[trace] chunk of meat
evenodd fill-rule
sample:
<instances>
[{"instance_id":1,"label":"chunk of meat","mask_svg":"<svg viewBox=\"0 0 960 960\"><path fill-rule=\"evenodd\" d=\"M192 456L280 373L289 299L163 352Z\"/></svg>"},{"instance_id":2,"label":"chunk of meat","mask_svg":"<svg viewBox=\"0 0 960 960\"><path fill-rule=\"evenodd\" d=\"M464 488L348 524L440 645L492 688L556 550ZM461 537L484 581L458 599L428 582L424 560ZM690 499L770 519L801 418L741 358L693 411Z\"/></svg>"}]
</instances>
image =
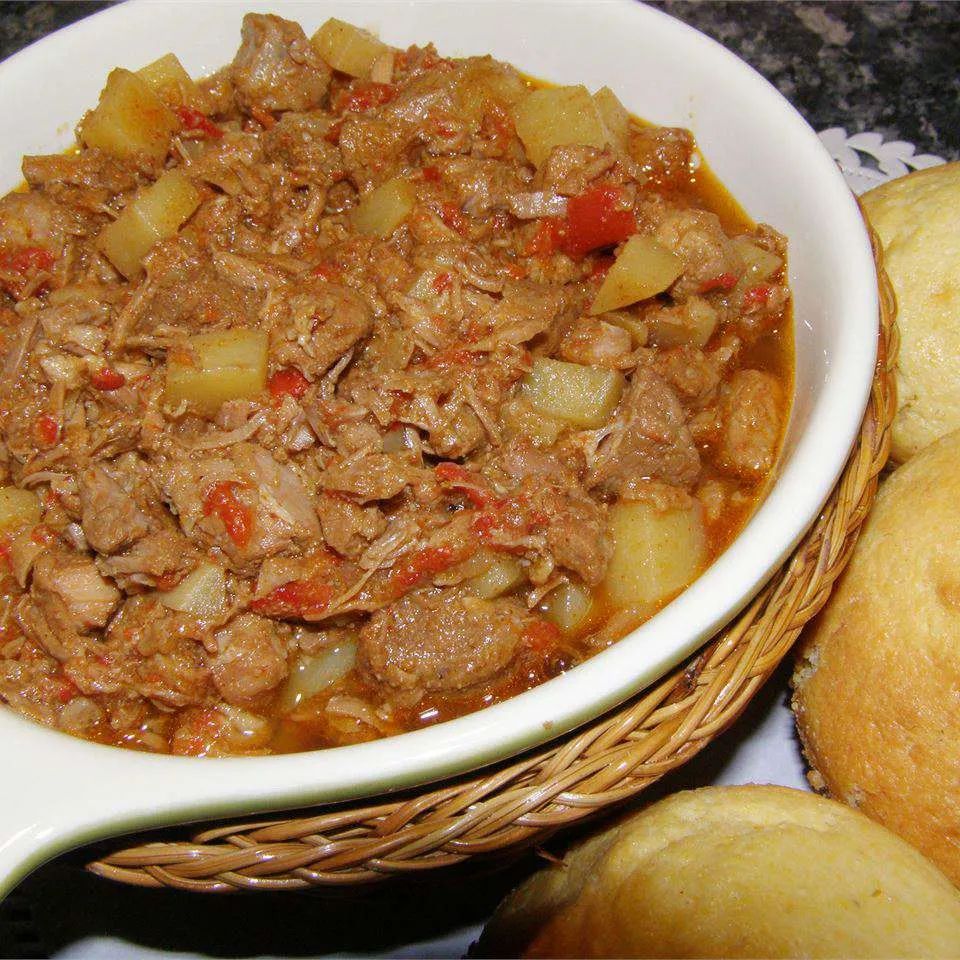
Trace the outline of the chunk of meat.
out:
<instances>
[{"instance_id":1,"label":"chunk of meat","mask_svg":"<svg viewBox=\"0 0 960 960\"><path fill-rule=\"evenodd\" d=\"M681 186L689 180L691 160L695 144L692 133L687 129L646 126L634 126L631 131L630 142L630 154L642 172L656 184Z\"/></svg>"},{"instance_id":2,"label":"chunk of meat","mask_svg":"<svg viewBox=\"0 0 960 960\"><path fill-rule=\"evenodd\" d=\"M230 69L230 74L240 106L246 110L276 111L291 110L304 111L320 103L329 85L331 70L315 50L298 24L275 15L248 14L244 16L241 32L241 45Z\"/></svg>"},{"instance_id":3,"label":"chunk of meat","mask_svg":"<svg viewBox=\"0 0 960 960\"><path fill-rule=\"evenodd\" d=\"M419 479L422 470L412 465L403 455L372 453L358 458L352 457L347 460L332 464L321 474L321 484L325 489L354 496L362 503L378 500L387 500L399 494L405 487Z\"/></svg>"},{"instance_id":4,"label":"chunk of meat","mask_svg":"<svg viewBox=\"0 0 960 960\"><path fill-rule=\"evenodd\" d=\"M583 145L568 145L554 148L545 165L543 176L543 186L545 190L564 196L576 196L585 192L590 184L614 165L616 158L610 151Z\"/></svg>"},{"instance_id":5,"label":"chunk of meat","mask_svg":"<svg viewBox=\"0 0 960 960\"><path fill-rule=\"evenodd\" d=\"M630 386L621 403L610 427L610 431L598 447L589 483L621 496L629 495L632 483L645 479L657 479L681 486L688 486L696 479L700 466L699 455L687 425L683 408L671 387L649 367L640 367L633 374Z\"/></svg>"},{"instance_id":6,"label":"chunk of meat","mask_svg":"<svg viewBox=\"0 0 960 960\"><path fill-rule=\"evenodd\" d=\"M195 756L223 756L266 753L273 730L273 723L268 719L245 708L223 703L213 707L191 707L178 715L170 740L170 751L176 755Z\"/></svg>"},{"instance_id":7,"label":"chunk of meat","mask_svg":"<svg viewBox=\"0 0 960 960\"><path fill-rule=\"evenodd\" d=\"M234 704L243 704L276 687L286 678L288 671L285 646L273 622L265 617L247 613L240 615L213 635L218 649L211 668L214 683L225 700Z\"/></svg>"},{"instance_id":8,"label":"chunk of meat","mask_svg":"<svg viewBox=\"0 0 960 960\"><path fill-rule=\"evenodd\" d=\"M505 670L515 655L526 628L536 620L522 605L511 599L484 600L464 594L453 588L425 590L408 594L395 603L375 613L360 633L358 652L359 662L371 677L391 690L411 692L467 690L489 681Z\"/></svg>"},{"instance_id":9,"label":"chunk of meat","mask_svg":"<svg viewBox=\"0 0 960 960\"><path fill-rule=\"evenodd\" d=\"M721 428L719 444L715 452L716 465L725 473L746 480L760 480L772 469L781 436L783 399L781 387L773 376L761 371L748 369L737 371L728 383L721 388L720 406Z\"/></svg>"},{"instance_id":10,"label":"chunk of meat","mask_svg":"<svg viewBox=\"0 0 960 960\"><path fill-rule=\"evenodd\" d=\"M575 486L568 489L556 488L543 488L535 501L536 507L548 516L546 532L547 542L556 564L578 574L584 582L594 586L602 580L613 551L613 544L607 532L606 514L603 507L582 493Z\"/></svg>"},{"instance_id":11,"label":"chunk of meat","mask_svg":"<svg viewBox=\"0 0 960 960\"><path fill-rule=\"evenodd\" d=\"M632 343L630 334L627 330L602 320L593 318L580 318L566 333L560 343L559 354L561 358L570 362L608 369L621 369L630 366L634 363L631 359Z\"/></svg>"},{"instance_id":12,"label":"chunk of meat","mask_svg":"<svg viewBox=\"0 0 960 960\"><path fill-rule=\"evenodd\" d=\"M391 124L375 116L350 116L344 121L340 130L339 145L343 160L343 167L350 181L358 191L364 192L386 181L402 166L405 153L414 135L408 124Z\"/></svg>"},{"instance_id":13,"label":"chunk of meat","mask_svg":"<svg viewBox=\"0 0 960 960\"><path fill-rule=\"evenodd\" d=\"M103 572L114 579L125 589L130 589L135 585L153 587L159 586L166 581L177 579L197 564L197 554L190 542L176 529L170 528L149 533L123 551L101 559L97 565Z\"/></svg>"},{"instance_id":14,"label":"chunk of meat","mask_svg":"<svg viewBox=\"0 0 960 960\"><path fill-rule=\"evenodd\" d=\"M376 506L361 506L348 497L327 493L318 500L318 512L324 538L328 545L340 555L352 558L358 557L366 547L382 533L386 526L386 519Z\"/></svg>"},{"instance_id":15,"label":"chunk of meat","mask_svg":"<svg viewBox=\"0 0 960 960\"><path fill-rule=\"evenodd\" d=\"M704 209L671 210L662 220L656 230L655 238L683 260L684 269L681 276L672 287L672 293L680 298L717 289L730 289L744 271L744 263L729 237L725 233L717 215Z\"/></svg>"},{"instance_id":16,"label":"chunk of meat","mask_svg":"<svg viewBox=\"0 0 960 960\"><path fill-rule=\"evenodd\" d=\"M121 599L120 591L100 574L93 560L86 556L63 549L51 549L40 556L34 564L31 592L33 598L43 611L51 624L62 624L77 632L83 632L106 625Z\"/></svg>"},{"instance_id":17,"label":"chunk of meat","mask_svg":"<svg viewBox=\"0 0 960 960\"><path fill-rule=\"evenodd\" d=\"M86 149L79 153L27 156L23 159L22 170L27 183L36 187L52 184L67 184L72 186L102 189L112 194L135 188L137 184L136 169L96 149Z\"/></svg>"},{"instance_id":18,"label":"chunk of meat","mask_svg":"<svg viewBox=\"0 0 960 960\"><path fill-rule=\"evenodd\" d=\"M41 192L32 191L28 193L14 192L0 198L0 250L11 251L26 248L43 248L56 259L61 256L71 226L69 213L55 201Z\"/></svg>"},{"instance_id":19,"label":"chunk of meat","mask_svg":"<svg viewBox=\"0 0 960 960\"><path fill-rule=\"evenodd\" d=\"M101 465L93 465L82 472L80 479L81 524L87 541L99 553L112 553L137 541L149 531L149 519L137 505L133 497Z\"/></svg>"},{"instance_id":20,"label":"chunk of meat","mask_svg":"<svg viewBox=\"0 0 960 960\"><path fill-rule=\"evenodd\" d=\"M352 290L335 284L318 282L310 286L300 285L299 292L285 300L270 333L270 352L272 360L279 366L296 366L308 379L315 380L371 331L373 324L371 311L364 300Z\"/></svg>"}]
</instances>

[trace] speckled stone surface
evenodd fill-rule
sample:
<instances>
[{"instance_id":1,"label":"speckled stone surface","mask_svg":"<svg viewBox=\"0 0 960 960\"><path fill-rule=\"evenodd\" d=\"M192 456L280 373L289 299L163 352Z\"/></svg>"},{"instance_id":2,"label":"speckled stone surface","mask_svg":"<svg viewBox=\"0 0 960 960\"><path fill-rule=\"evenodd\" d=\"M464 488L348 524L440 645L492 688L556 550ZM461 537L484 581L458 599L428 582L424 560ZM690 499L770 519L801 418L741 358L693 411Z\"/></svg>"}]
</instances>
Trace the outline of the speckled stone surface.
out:
<instances>
[{"instance_id":1,"label":"speckled stone surface","mask_svg":"<svg viewBox=\"0 0 960 960\"><path fill-rule=\"evenodd\" d=\"M877 130L887 139L905 139L916 144L920 151L936 153L949 159L960 159L960 73L957 68L960 49L960 2L878 2L874 0L815 2L792 0L755 0L751 2L715 2L711 0L656 0L653 4L718 40L769 78L817 130L842 125L849 131ZM110 5L104 0L45 2L0 2L0 60L46 34Z\"/></svg>"}]
</instances>

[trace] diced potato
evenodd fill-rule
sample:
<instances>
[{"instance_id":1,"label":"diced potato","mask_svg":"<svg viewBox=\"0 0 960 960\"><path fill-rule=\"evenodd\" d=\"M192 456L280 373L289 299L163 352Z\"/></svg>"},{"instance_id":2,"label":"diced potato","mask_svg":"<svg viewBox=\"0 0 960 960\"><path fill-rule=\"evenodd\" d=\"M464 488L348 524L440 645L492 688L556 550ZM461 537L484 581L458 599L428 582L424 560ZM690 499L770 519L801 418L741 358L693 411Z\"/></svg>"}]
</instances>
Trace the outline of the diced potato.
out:
<instances>
[{"instance_id":1,"label":"diced potato","mask_svg":"<svg viewBox=\"0 0 960 960\"><path fill-rule=\"evenodd\" d=\"M513 117L517 133L524 146L528 159L539 168L548 158L555 147L567 145L582 145L603 148L612 138L604 123L597 103L583 85L535 89L527 94L513 109Z\"/></svg>"},{"instance_id":2,"label":"diced potato","mask_svg":"<svg viewBox=\"0 0 960 960\"><path fill-rule=\"evenodd\" d=\"M594 601L592 592L586 585L578 583L563 583L548 594L541 608L547 618L565 633L575 632L587 623L593 609Z\"/></svg>"},{"instance_id":3,"label":"diced potato","mask_svg":"<svg viewBox=\"0 0 960 960\"><path fill-rule=\"evenodd\" d=\"M97 107L82 120L79 131L82 142L89 147L95 147L121 159L128 159L143 156L155 161L161 161L166 157L172 136L180 126L175 115L143 79L128 70L117 68L110 73Z\"/></svg>"},{"instance_id":4,"label":"diced potato","mask_svg":"<svg viewBox=\"0 0 960 960\"><path fill-rule=\"evenodd\" d=\"M363 197L353 212L353 225L358 232L379 237L385 239L390 237L412 211L416 198L415 190L409 182L401 178L393 178Z\"/></svg>"},{"instance_id":5,"label":"diced potato","mask_svg":"<svg viewBox=\"0 0 960 960\"><path fill-rule=\"evenodd\" d=\"M669 347L690 345L700 348L704 347L712 335L717 325L718 317L716 309L703 298L693 296L682 305L668 310L652 311L646 318L650 341L658 347Z\"/></svg>"},{"instance_id":6,"label":"diced potato","mask_svg":"<svg viewBox=\"0 0 960 960\"><path fill-rule=\"evenodd\" d=\"M97 241L97 246L118 270L128 279L136 277L142 269L142 261L157 242L175 235L182 224L193 214L200 202L200 194L188 178L178 171L172 170L164 173L154 184L143 191L125 208L117 219L102 230Z\"/></svg>"},{"instance_id":7,"label":"diced potato","mask_svg":"<svg viewBox=\"0 0 960 960\"><path fill-rule=\"evenodd\" d=\"M199 94L199 90L174 53L169 53L137 71L137 76L144 80L164 103L174 108L183 106L196 100Z\"/></svg>"},{"instance_id":8,"label":"diced potato","mask_svg":"<svg viewBox=\"0 0 960 960\"><path fill-rule=\"evenodd\" d=\"M498 63L484 59L474 59L463 65L460 79L455 88L456 97L460 107L457 115L480 123L493 104L510 111L513 106L526 97L530 88L517 72Z\"/></svg>"},{"instance_id":9,"label":"diced potato","mask_svg":"<svg viewBox=\"0 0 960 960\"><path fill-rule=\"evenodd\" d=\"M354 77L368 78L374 63L390 49L375 36L367 31L335 18L330 18L318 29L310 40L322 58L334 69Z\"/></svg>"},{"instance_id":10,"label":"diced potato","mask_svg":"<svg viewBox=\"0 0 960 960\"><path fill-rule=\"evenodd\" d=\"M226 584L226 576L223 568L213 563L203 562L171 590L158 593L158 599L168 608L193 615L199 619L213 619L222 613L227 603Z\"/></svg>"},{"instance_id":11,"label":"diced potato","mask_svg":"<svg viewBox=\"0 0 960 960\"><path fill-rule=\"evenodd\" d=\"M530 373L525 377L522 388L522 395L533 409L545 415L585 428L595 428L603 425L616 407L623 390L623 377L619 372L545 358L536 358Z\"/></svg>"},{"instance_id":12,"label":"diced potato","mask_svg":"<svg viewBox=\"0 0 960 960\"><path fill-rule=\"evenodd\" d=\"M331 686L344 676L354 667L356 659L356 642L348 640L328 648L316 656L301 654L294 665L286 682L279 692L275 705L281 713L289 713L299 705Z\"/></svg>"},{"instance_id":13,"label":"diced potato","mask_svg":"<svg viewBox=\"0 0 960 960\"><path fill-rule=\"evenodd\" d=\"M182 347L168 352L165 401L174 407L185 401L195 412L213 416L227 400L253 398L262 392L266 384L267 362L267 335L264 331L247 329L232 329L223 331L198 334L190 337Z\"/></svg>"},{"instance_id":14,"label":"diced potato","mask_svg":"<svg viewBox=\"0 0 960 960\"><path fill-rule=\"evenodd\" d=\"M529 438L537 447L548 447L554 444L567 424L555 418L546 416L532 407L522 395L515 398L504 405L501 416L508 438L521 435Z\"/></svg>"},{"instance_id":15,"label":"diced potato","mask_svg":"<svg viewBox=\"0 0 960 960\"><path fill-rule=\"evenodd\" d=\"M630 313L618 311L603 314L604 320L625 330L631 335L632 345L636 347L642 347L647 344L649 337L649 329L647 323Z\"/></svg>"},{"instance_id":16,"label":"diced potato","mask_svg":"<svg viewBox=\"0 0 960 960\"><path fill-rule=\"evenodd\" d=\"M511 557L495 556L492 561L483 573L470 579L467 585L471 592L485 599L491 599L507 593L519 587L525 578L523 569L518 561Z\"/></svg>"},{"instance_id":17,"label":"diced potato","mask_svg":"<svg viewBox=\"0 0 960 960\"><path fill-rule=\"evenodd\" d=\"M614 551L606 573L605 584L609 597L617 604L651 613L685 587L702 571L707 559L706 539L699 502L692 500L688 506L679 506L663 510L648 502L621 501L610 508L609 529L614 542Z\"/></svg>"},{"instance_id":18,"label":"diced potato","mask_svg":"<svg viewBox=\"0 0 960 960\"><path fill-rule=\"evenodd\" d=\"M603 121L610 134L611 142L620 149L626 151L629 145L630 115L624 106L610 88L605 86L593 95Z\"/></svg>"},{"instance_id":19,"label":"diced potato","mask_svg":"<svg viewBox=\"0 0 960 960\"><path fill-rule=\"evenodd\" d=\"M746 269L738 281L737 287L741 289L747 288L772 277L783 265L783 260L777 255L742 237L732 240L733 245L746 265Z\"/></svg>"},{"instance_id":20,"label":"diced potato","mask_svg":"<svg viewBox=\"0 0 960 960\"><path fill-rule=\"evenodd\" d=\"M653 296L668 289L680 275L683 269L683 264L680 258L653 238L638 234L628 240L609 269L589 311L592 316L621 308Z\"/></svg>"},{"instance_id":21,"label":"diced potato","mask_svg":"<svg viewBox=\"0 0 960 960\"><path fill-rule=\"evenodd\" d=\"M40 503L36 494L31 491L18 488L14 486L1 486L0 491L0 531L9 531L28 525L34 525L40 522L41 515Z\"/></svg>"}]
</instances>

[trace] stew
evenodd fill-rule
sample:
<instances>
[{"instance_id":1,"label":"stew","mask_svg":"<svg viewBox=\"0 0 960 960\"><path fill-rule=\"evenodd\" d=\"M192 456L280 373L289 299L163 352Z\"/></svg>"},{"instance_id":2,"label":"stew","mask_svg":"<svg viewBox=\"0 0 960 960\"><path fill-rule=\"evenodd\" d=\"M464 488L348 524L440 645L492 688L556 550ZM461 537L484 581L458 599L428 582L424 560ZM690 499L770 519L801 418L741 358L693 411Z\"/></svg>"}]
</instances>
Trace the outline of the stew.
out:
<instances>
[{"instance_id":1,"label":"stew","mask_svg":"<svg viewBox=\"0 0 960 960\"><path fill-rule=\"evenodd\" d=\"M615 641L670 601L730 543L762 496L774 469L792 394L792 342L785 239L769 226L754 226L708 171L688 130L648 126L630 116L610 89L541 86L494 58L445 59L431 46L397 50L351 25L331 19L310 39L290 20L249 14L234 62L206 80L192 80L172 53L138 71L113 70L97 106L80 121L75 151L23 159L26 187L0 199L0 697L16 711L77 736L143 750L210 755L304 750L382 737L472 711L545 681Z\"/></svg>"}]
</instances>

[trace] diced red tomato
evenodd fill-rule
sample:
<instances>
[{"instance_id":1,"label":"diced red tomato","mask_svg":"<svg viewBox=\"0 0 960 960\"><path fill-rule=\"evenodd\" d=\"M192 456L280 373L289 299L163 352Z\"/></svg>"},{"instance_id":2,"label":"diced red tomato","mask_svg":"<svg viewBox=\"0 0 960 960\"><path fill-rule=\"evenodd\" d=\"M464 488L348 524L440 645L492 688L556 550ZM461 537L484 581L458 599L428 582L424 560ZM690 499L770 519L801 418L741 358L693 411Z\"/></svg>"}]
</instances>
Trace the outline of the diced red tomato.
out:
<instances>
[{"instance_id":1,"label":"diced red tomato","mask_svg":"<svg viewBox=\"0 0 960 960\"><path fill-rule=\"evenodd\" d=\"M326 133L324 138L326 141L335 145L339 143L340 136L343 125L343 120L336 120L331 126Z\"/></svg>"},{"instance_id":2,"label":"diced red tomato","mask_svg":"<svg viewBox=\"0 0 960 960\"><path fill-rule=\"evenodd\" d=\"M467 227L467 221L459 207L455 204L451 202L446 202L441 205L439 212L440 219L449 227L458 233L463 234Z\"/></svg>"},{"instance_id":3,"label":"diced red tomato","mask_svg":"<svg viewBox=\"0 0 960 960\"><path fill-rule=\"evenodd\" d=\"M432 285L437 294L441 294L450 289L452 285L452 280L450 275L447 271L443 273L439 274L432 280Z\"/></svg>"},{"instance_id":4,"label":"diced red tomato","mask_svg":"<svg viewBox=\"0 0 960 960\"><path fill-rule=\"evenodd\" d=\"M478 475L468 470L459 464L445 461L437 464L434 471L437 479L441 484L450 486L462 492L471 502L475 507L484 508L499 503L499 500Z\"/></svg>"},{"instance_id":5,"label":"diced red tomato","mask_svg":"<svg viewBox=\"0 0 960 960\"><path fill-rule=\"evenodd\" d=\"M556 647L561 637L560 630L553 624L548 621L538 619L531 623L524 631L521 639L529 648L538 653L545 653Z\"/></svg>"},{"instance_id":6,"label":"diced red tomato","mask_svg":"<svg viewBox=\"0 0 960 960\"><path fill-rule=\"evenodd\" d=\"M476 362L477 354L465 349L451 348L434 355L423 361L422 366L428 369L443 369L453 367L464 367L471 366Z\"/></svg>"},{"instance_id":7,"label":"diced red tomato","mask_svg":"<svg viewBox=\"0 0 960 960\"><path fill-rule=\"evenodd\" d=\"M292 396L296 399L302 398L310 387L310 381L304 376L300 370L294 367L286 367L276 372L269 378L267 386L271 394L275 399L279 399L286 395Z\"/></svg>"},{"instance_id":8,"label":"diced red tomato","mask_svg":"<svg viewBox=\"0 0 960 960\"><path fill-rule=\"evenodd\" d=\"M47 447L51 447L56 444L59 437L60 429L58 421L51 414L43 414L38 417L35 423L35 432L40 442Z\"/></svg>"},{"instance_id":9,"label":"diced red tomato","mask_svg":"<svg viewBox=\"0 0 960 960\"><path fill-rule=\"evenodd\" d=\"M265 129L270 129L278 122L271 112L255 105L249 108L250 115Z\"/></svg>"},{"instance_id":10,"label":"diced red tomato","mask_svg":"<svg viewBox=\"0 0 960 960\"><path fill-rule=\"evenodd\" d=\"M394 585L403 589L407 589L434 575L447 569L457 561L453 548L447 545L439 547L428 547L414 552L397 563L391 576L391 580Z\"/></svg>"},{"instance_id":11,"label":"diced red tomato","mask_svg":"<svg viewBox=\"0 0 960 960\"><path fill-rule=\"evenodd\" d=\"M523 252L525 256L544 257L550 256L559 249L564 233L564 222L562 218L556 217L547 217L539 220L537 231Z\"/></svg>"},{"instance_id":12,"label":"diced red tomato","mask_svg":"<svg viewBox=\"0 0 960 960\"><path fill-rule=\"evenodd\" d=\"M124 375L107 367L102 367L91 375L91 383L94 388L101 391L113 391L125 385L126 379Z\"/></svg>"},{"instance_id":13,"label":"diced red tomato","mask_svg":"<svg viewBox=\"0 0 960 960\"><path fill-rule=\"evenodd\" d=\"M732 289L736 284L738 279L734 273L727 272L707 280L701 284L698 292L702 294L720 290L718 291L726 292Z\"/></svg>"},{"instance_id":14,"label":"diced red tomato","mask_svg":"<svg viewBox=\"0 0 960 960\"><path fill-rule=\"evenodd\" d=\"M193 108L186 106L181 106L175 111L185 129L189 131L197 131L210 138L217 139L222 138L224 132L204 114Z\"/></svg>"},{"instance_id":15,"label":"diced red tomato","mask_svg":"<svg viewBox=\"0 0 960 960\"><path fill-rule=\"evenodd\" d=\"M592 251L617 244L637 232L636 219L632 211L622 207L623 193L618 187L608 184L598 184L579 196L571 198L568 203L566 222L561 245L564 252L573 257L581 257Z\"/></svg>"},{"instance_id":16,"label":"diced red tomato","mask_svg":"<svg viewBox=\"0 0 960 960\"><path fill-rule=\"evenodd\" d=\"M42 247L33 246L0 253L0 268L19 273L27 273L33 270L42 271L50 269L55 262L55 257L50 251Z\"/></svg>"},{"instance_id":17,"label":"diced red tomato","mask_svg":"<svg viewBox=\"0 0 960 960\"><path fill-rule=\"evenodd\" d=\"M336 281L342 279L342 271L338 265L330 261L322 261L313 267L311 272L316 276L328 281Z\"/></svg>"},{"instance_id":18,"label":"diced red tomato","mask_svg":"<svg viewBox=\"0 0 960 960\"><path fill-rule=\"evenodd\" d=\"M252 518L250 510L238 499L235 491L239 484L228 481L216 483L208 492L204 501L203 512L205 516L216 516L224 525L232 541L242 549L248 545L252 531Z\"/></svg>"},{"instance_id":19,"label":"diced red tomato","mask_svg":"<svg viewBox=\"0 0 960 960\"><path fill-rule=\"evenodd\" d=\"M320 615L324 613L335 596L332 585L312 580L294 580L280 585L263 597L251 602L251 608L257 612L272 616L297 616Z\"/></svg>"},{"instance_id":20,"label":"diced red tomato","mask_svg":"<svg viewBox=\"0 0 960 960\"><path fill-rule=\"evenodd\" d=\"M427 166L422 168L422 174L425 181L430 182L439 182L441 179L441 173L438 167L434 166Z\"/></svg>"},{"instance_id":21,"label":"diced red tomato","mask_svg":"<svg viewBox=\"0 0 960 960\"><path fill-rule=\"evenodd\" d=\"M591 270L590 278L595 280L604 278L606 274L615 261L615 257L602 255L596 257L595 261Z\"/></svg>"},{"instance_id":22,"label":"diced red tomato","mask_svg":"<svg viewBox=\"0 0 960 960\"><path fill-rule=\"evenodd\" d=\"M397 89L394 85L374 82L367 82L358 85L348 92L344 92L337 102L336 107L337 112L362 112L375 107L384 105L392 101L397 96Z\"/></svg>"},{"instance_id":23,"label":"diced red tomato","mask_svg":"<svg viewBox=\"0 0 960 960\"><path fill-rule=\"evenodd\" d=\"M746 290L743 295L743 302L745 306L758 308L766 306L772 293L772 289L769 285L761 284Z\"/></svg>"}]
</instances>

